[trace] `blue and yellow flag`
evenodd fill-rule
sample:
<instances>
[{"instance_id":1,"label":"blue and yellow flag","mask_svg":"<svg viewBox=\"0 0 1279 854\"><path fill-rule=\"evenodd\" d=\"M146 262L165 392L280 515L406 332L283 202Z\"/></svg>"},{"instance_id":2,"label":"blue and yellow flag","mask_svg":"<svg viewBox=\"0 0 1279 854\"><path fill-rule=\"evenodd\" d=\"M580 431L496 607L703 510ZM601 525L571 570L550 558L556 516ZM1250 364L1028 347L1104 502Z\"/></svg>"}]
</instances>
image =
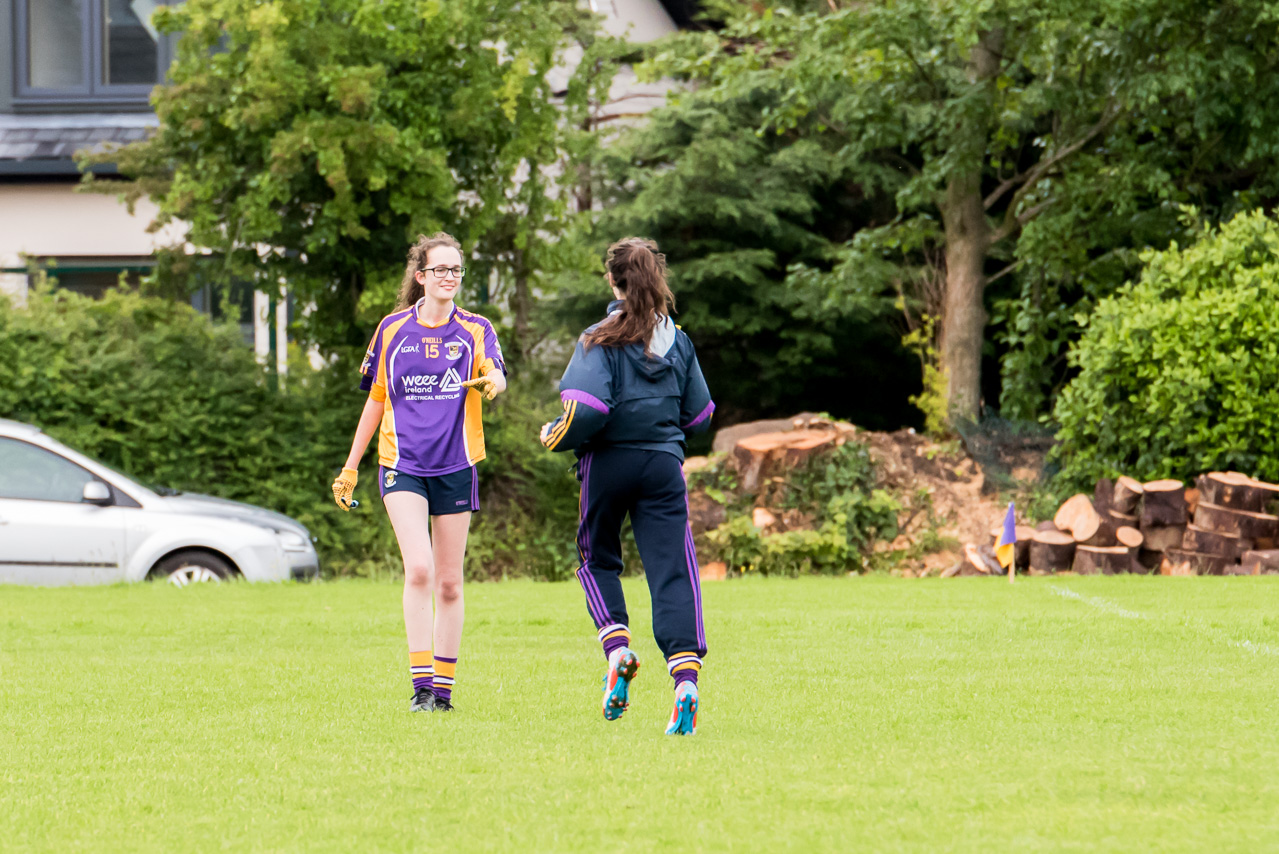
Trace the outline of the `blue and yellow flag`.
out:
<instances>
[{"instance_id":1,"label":"blue and yellow flag","mask_svg":"<svg viewBox=\"0 0 1279 854\"><path fill-rule=\"evenodd\" d=\"M1014 504L1010 501L1003 526L995 550L996 557L1002 567L1008 568L1013 564L1016 540Z\"/></svg>"}]
</instances>

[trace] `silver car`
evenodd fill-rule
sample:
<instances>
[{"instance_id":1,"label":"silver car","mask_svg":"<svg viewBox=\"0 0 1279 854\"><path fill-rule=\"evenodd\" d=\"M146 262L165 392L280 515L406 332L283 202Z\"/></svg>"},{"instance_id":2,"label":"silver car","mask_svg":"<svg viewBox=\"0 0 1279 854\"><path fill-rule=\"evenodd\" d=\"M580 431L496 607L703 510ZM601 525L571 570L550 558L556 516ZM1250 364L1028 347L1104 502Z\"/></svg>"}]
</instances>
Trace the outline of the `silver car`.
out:
<instances>
[{"instance_id":1,"label":"silver car","mask_svg":"<svg viewBox=\"0 0 1279 854\"><path fill-rule=\"evenodd\" d=\"M179 585L201 581L217 581L238 576L253 582L317 576L318 558L308 529L288 516L248 504L194 494L162 495L58 443L34 426L0 418L0 583L47 585L99 584L160 578Z\"/></svg>"}]
</instances>

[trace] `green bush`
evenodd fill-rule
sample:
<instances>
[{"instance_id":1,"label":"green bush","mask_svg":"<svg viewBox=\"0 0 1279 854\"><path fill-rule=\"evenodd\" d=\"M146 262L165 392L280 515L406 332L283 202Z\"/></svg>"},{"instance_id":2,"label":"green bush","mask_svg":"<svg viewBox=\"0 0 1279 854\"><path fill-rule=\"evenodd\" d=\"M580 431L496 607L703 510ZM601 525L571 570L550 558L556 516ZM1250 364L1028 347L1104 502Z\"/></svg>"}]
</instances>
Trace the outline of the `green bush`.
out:
<instances>
[{"instance_id":1,"label":"green bush","mask_svg":"<svg viewBox=\"0 0 1279 854\"><path fill-rule=\"evenodd\" d=\"M899 502L885 490L875 488L874 465L866 445L851 441L826 453L811 456L764 497L769 506L812 514L814 528L803 528L765 535L754 525L747 508L734 515L731 509L746 507L741 495L725 502L730 508L730 519L706 535L716 557L738 572L755 571L765 575L833 574L862 570L875 540L896 537ZM700 483L724 483L725 476L706 469L698 473Z\"/></svg>"},{"instance_id":2,"label":"green bush","mask_svg":"<svg viewBox=\"0 0 1279 854\"><path fill-rule=\"evenodd\" d=\"M1054 458L1061 463L1060 482L1072 488L1089 488L1095 479L1126 474L1142 479L1176 477L1184 480L1207 470L1238 469L1272 481L1279 478L1279 433L1273 425L1279 397L1279 225L1259 212L1241 214L1218 229L1205 228L1194 245L1144 255L1145 269L1139 280L1099 303L1070 357L1079 374L1061 393L1053 413L1060 427Z\"/></svg>"},{"instance_id":3,"label":"green bush","mask_svg":"<svg viewBox=\"0 0 1279 854\"><path fill-rule=\"evenodd\" d=\"M0 299L0 356L8 367L0 381L0 415L36 425L73 448L147 484L246 501L286 513L304 523L315 536L323 565L361 558L386 549L388 526L369 523L370 512L343 513L332 504L329 483L344 459L362 402L348 371L328 370L291 384L285 393L274 390L235 326L214 324L184 304L114 289L101 300L36 289L21 310ZM356 494L367 505L375 488L375 478L368 476Z\"/></svg>"},{"instance_id":4,"label":"green bush","mask_svg":"<svg viewBox=\"0 0 1279 854\"><path fill-rule=\"evenodd\" d=\"M249 502L286 513L312 530L325 573L368 575L400 573L398 548L377 491L375 439L362 463L358 509L346 514L333 504L329 485L346 457L366 394L359 390L353 355L317 372L298 359L283 389L277 391L234 325L216 325L184 304L115 289L97 302L71 293L36 289L21 310L0 298L0 356L8 368L0 379L0 416L36 424L62 442L144 483ZM576 521L576 482L569 470L572 458L546 453L537 441L537 429L558 407L552 382L544 377L518 381L485 412L488 458L480 467L483 512L476 517L469 542L467 572L472 579L519 575L558 579L572 570Z\"/></svg>"}]
</instances>

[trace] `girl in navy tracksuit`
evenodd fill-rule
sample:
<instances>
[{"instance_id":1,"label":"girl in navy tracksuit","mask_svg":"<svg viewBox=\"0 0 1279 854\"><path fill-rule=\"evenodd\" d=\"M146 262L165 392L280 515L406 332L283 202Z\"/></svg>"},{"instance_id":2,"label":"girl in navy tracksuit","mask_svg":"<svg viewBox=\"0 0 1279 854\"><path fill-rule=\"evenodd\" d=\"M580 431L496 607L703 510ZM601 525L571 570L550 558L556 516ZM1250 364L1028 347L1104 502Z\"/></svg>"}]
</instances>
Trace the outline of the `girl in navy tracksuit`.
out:
<instances>
[{"instance_id":1,"label":"girl in navy tracksuit","mask_svg":"<svg viewBox=\"0 0 1279 854\"><path fill-rule=\"evenodd\" d=\"M609 304L607 318L583 332L560 384L563 413L540 431L543 444L552 451L575 450L581 490L581 516L577 537L581 565L577 573L608 662L603 703L604 718L615 721L627 707L629 684L640 666L631 648L627 612L620 579L622 568L620 530L628 513L651 592L654 635L675 681L675 701L667 734L690 734L695 731L698 702L697 679L706 651L697 560L688 521L687 491L682 471L686 434L707 430L714 407L690 340L669 318L675 302L666 282L665 260L654 242L631 237L609 247L606 265L609 282L617 299Z\"/></svg>"}]
</instances>

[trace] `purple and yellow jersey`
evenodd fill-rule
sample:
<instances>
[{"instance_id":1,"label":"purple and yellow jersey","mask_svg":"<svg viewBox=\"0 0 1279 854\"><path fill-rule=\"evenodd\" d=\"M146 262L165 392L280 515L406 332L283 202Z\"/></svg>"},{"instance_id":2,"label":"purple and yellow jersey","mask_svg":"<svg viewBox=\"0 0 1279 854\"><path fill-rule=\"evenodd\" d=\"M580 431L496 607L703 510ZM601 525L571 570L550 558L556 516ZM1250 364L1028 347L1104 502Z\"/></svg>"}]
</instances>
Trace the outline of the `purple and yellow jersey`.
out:
<instances>
[{"instance_id":1,"label":"purple and yellow jersey","mask_svg":"<svg viewBox=\"0 0 1279 854\"><path fill-rule=\"evenodd\" d=\"M361 388L370 391L371 398L384 403L378 446L380 465L418 476L444 475L467 468L486 458L481 416L481 394L460 384L495 370L506 372L501 349L491 323L481 316L455 307L447 321L433 328L418 317L419 304L387 316L379 325L361 367Z\"/></svg>"}]
</instances>

